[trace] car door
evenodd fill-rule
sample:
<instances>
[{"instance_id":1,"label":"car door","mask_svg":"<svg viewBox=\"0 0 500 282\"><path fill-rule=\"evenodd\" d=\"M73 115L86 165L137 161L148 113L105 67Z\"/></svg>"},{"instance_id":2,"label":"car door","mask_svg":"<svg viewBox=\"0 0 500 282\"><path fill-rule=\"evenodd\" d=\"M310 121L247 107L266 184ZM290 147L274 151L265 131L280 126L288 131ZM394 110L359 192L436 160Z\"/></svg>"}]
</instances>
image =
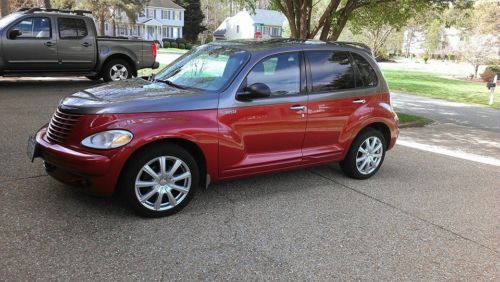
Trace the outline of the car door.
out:
<instances>
[{"instance_id":1,"label":"car door","mask_svg":"<svg viewBox=\"0 0 500 282\"><path fill-rule=\"evenodd\" d=\"M53 30L52 22L50 17L42 16L30 16L19 20L11 26L3 36L2 43L4 58L6 62L6 70L16 72L27 72L34 71L38 72L55 70L59 67L57 49L57 40ZM9 35L10 31L18 29L22 33L18 36L12 39Z\"/></svg>"},{"instance_id":2,"label":"car door","mask_svg":"<svg viewBox=\"0 0 500 282\"><path fill-rule=\"evenodd\" d=\"M359 107L363 106L363 101L364 90L356 88L355 75L356 71L349 52L343 51L325 50L311 51L305 51L308 67L308 89L309 93L308 108L308 118L303 151L305 162L311 163L337 159L345 149L344 144L345 140L340 140L341 134L349 122L350 117Z\"/></svg>"},{"instance_id":3,"label":"car door","mask_svg":"<svg viewBox=\"0 0 500 282\"><path fill-rule=\"evenodd\" d=\"M218 113L220 126L219 159L220 178L228 178L276 170L300 165L302 157L302 147L306 125L306 110L307 96L302 89L305 84L305 79L301 52L291 52L270 56L257 63L247 75L241 89L256 83L263 83L270 88L271 96L264 98L253 99L248 101L234 101L234 107L220 108Z\"/></svg>"},{"instance_id":4,"label":"car door","mask_svg":"<svg viewBox=\"0 0 500 282\"><path fill-rule=\"evenodd\" d=\"M59 39L58 48L58 54L62 69L68 71L89 71L95 68L97 53L96 55L95 37L91 34L93 30L83 18L65 17L58 17L57 20Z\"/></svg>"}]
</instances>

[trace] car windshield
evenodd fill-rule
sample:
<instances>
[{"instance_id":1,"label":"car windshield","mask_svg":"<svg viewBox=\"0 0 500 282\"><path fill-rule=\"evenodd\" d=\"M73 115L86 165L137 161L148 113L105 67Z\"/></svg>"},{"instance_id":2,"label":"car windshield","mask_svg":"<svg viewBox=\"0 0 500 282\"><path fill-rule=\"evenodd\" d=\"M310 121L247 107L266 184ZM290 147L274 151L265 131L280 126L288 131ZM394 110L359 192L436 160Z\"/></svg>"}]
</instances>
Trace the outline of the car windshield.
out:
<instances>
[{"instance_id":1,"label":"car windshield","mask_svg":"<svg viewBox=\"0 0 500 282\"><path fill-rule=\"evenodd\" d=\"M18 13L14 13L0 19L0 29L3 29L5 27L13 21L23 15Z\"/></svg>"},{"instance_id":2,"label":"car windshield","mask_svg":"<svg viewBox=\"0 0 500 282\"><path fill-rule=\"evenodd\" d=\"M225 87L228 82L232 79L241 68L247 60L249 56L248 52L243 50L231 47L212 44L208 44L192 50L184 55L160 72L156 77L158 81L163 81L172 86L183 88L192 88L211 91L218 91Z\"/></svg>"}]
</instances>

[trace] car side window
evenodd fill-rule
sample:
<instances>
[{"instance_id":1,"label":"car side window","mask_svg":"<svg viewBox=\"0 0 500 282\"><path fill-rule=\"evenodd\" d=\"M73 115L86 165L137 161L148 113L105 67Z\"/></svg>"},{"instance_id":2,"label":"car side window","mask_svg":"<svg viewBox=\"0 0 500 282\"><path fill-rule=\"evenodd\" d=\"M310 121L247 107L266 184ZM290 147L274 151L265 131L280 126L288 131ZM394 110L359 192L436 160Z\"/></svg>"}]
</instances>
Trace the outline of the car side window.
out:
<instances>
[{"instance_id":1,"label":"car side window","mask_svg":"<svg viewBox=\"0 0 500 282\"><path fill-rule=\"evenodd\" d=\"M378 83L378 78L376 73L372 66L371 66L367 60L360 55L355 53L352 53L353 58L356 65L358 69L359 77L359 81L358 79L356 87L369 87L376 86ZM363 83L360 86L359 83Z\"/></svg>"},{"instance_id":2,"label":"car side window","mask_svg":"<svg viewBox=\"0 0 500 282\"><path fill-rule=\"evenodd\" d=\"M271 96L276 96L291 95L300 93L300 58L299 53L296 52L292 53L285 53L268 57L256 64L247 76L247 87L255 83L262 83L267 85L271 91Z\"/></svg>"},{"instance_id":3,"label":"car side window","mask_svg":"<svg viewBox=\"0 0 500 282\"><path fill-rule=\"evenodd\" d=\"M59 35L61 39L79 39L87 36L88 34L86 23L83 19L69 18L58 18L58 23Z\"/></svg>"},{"instance_id":4,"label":"car side window","mask_svg":"<svg viewBox=\"0 0 500 282\"><path fill-rule=\"evenodd\" d=\"M306 55L310 65L312 81L312 91L316 92L333 91L337 90L350 89L355 87L354 70L348 52L338 51L307 51Z\"/></svg>"},{"instance_id":5,"label":"car side window","mask_svg":"<svg viewBox=\"0 0 500 282\"><path fill-rule=\"evenodd\" d=\"M45 17L32 17L30 18L26 18L17 23L15 26L10 29L11 30L17 29L21 31L21 35L17 36L17 38L27 38L44 39L51 38L51 28L50 19Z\"/></svg>"}]
</instances>

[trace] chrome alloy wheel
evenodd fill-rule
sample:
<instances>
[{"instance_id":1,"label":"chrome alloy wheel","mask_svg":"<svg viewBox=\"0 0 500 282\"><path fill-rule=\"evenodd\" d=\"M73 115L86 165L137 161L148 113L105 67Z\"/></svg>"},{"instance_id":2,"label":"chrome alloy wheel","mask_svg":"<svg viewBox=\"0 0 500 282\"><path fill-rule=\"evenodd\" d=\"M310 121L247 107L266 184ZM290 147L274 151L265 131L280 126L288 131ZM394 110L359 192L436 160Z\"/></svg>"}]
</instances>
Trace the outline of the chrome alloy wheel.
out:
<instances>
[{"instance_id":1,"label":"chrome alloy wheel","mask_svg":"<svg viewBox=\"0 0 500 282\"><path fill-rule=\"evenodd\" d=\"M171 209L181 203L187 196L190 188L192 179L190 170L186 163L177 157L169 156L161 156L149 161L139 172L136 178L135 185L135 194L139 202L145 207L151 210L158 211L163 211Z\"/></svg>"},{"instance_id":2,"label":"chrome alloy wheel","mask_svg":"<svg viewBox=\"0 0 500 282\"><path fill-rule=\"evenodd\" d=\"M362 174L366 175L371 173L376 170L380 163L382 158L383 150L383 142L377 137L373 136L366 139L360 146L357 153L356 158L356 166L358 171Z\"/></svg>"},{"instance_id":3,"label":"chrome alloy wheel","mask_svg":"<svg viewBox=\"0 0 500 282\"><path fill-rule=\"evenodd\" d=\"M120 64L115 64L110 70L110 78L114 81L124 80L128 78L128 71L126 67L124 65Z\"/></svg>"}]
</instances>

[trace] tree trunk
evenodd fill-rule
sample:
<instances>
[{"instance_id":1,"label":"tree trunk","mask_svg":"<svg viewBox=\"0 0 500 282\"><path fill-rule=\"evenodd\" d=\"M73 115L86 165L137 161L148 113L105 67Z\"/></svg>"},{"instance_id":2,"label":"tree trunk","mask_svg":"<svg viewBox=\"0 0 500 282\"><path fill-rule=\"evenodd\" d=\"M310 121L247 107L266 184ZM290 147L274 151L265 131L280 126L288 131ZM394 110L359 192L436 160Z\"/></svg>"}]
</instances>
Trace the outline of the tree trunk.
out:
<instances>
[{"instance_id":1,"label":"tree trunk","mask_svg":"<svg viewBox=\"0 0 500 282\"><path fill-rule=\"evenodd\" d=\"M103 17L102 16L99 20L99 30L100 36L104 36L106 35L105 32L105 18Z\"/></svg>"},{"instance_id":2,"label":"tree trunk","mask_svg":"<svg viewBox=\"0 0 500 282\"><path fill-rule=\"evenodd\" d=\"M9 8L9 0L0 0L0 7L1 17L7 16L10 13Z\"/></svg>"},{"instance_id":3,"label":"tree trunk","mask_svg":"<svg viewBox=\"0 0 500 282\"><path fill-rule=\"evenodd\" d=\"M475 69L474 78L476 78L477 80L478 76L478 70L480 65L479 64L475 64L477 65L474 65L474 71Z\"/></svg>"},{"instance_id":4,"label":"tree trunk","mask_svg":"<svg viewBox=\"0 0 500 282\"><path fill-rule=\"evenodd\" d=\"M112 23L113 31L112 36L115 37L116 37L116 22L113 18Z\"/></svg>"},{"instance_id":5,"label":"tree trunk","mask_svg":"<svg viewBox=\"0 0 500 282\"><path fill-rule=\"evenodd\" d=\"M43 7L47 9L50 9L51 8L51 4L50 0L43 0Z\"/></svg>"}]
</instances>

